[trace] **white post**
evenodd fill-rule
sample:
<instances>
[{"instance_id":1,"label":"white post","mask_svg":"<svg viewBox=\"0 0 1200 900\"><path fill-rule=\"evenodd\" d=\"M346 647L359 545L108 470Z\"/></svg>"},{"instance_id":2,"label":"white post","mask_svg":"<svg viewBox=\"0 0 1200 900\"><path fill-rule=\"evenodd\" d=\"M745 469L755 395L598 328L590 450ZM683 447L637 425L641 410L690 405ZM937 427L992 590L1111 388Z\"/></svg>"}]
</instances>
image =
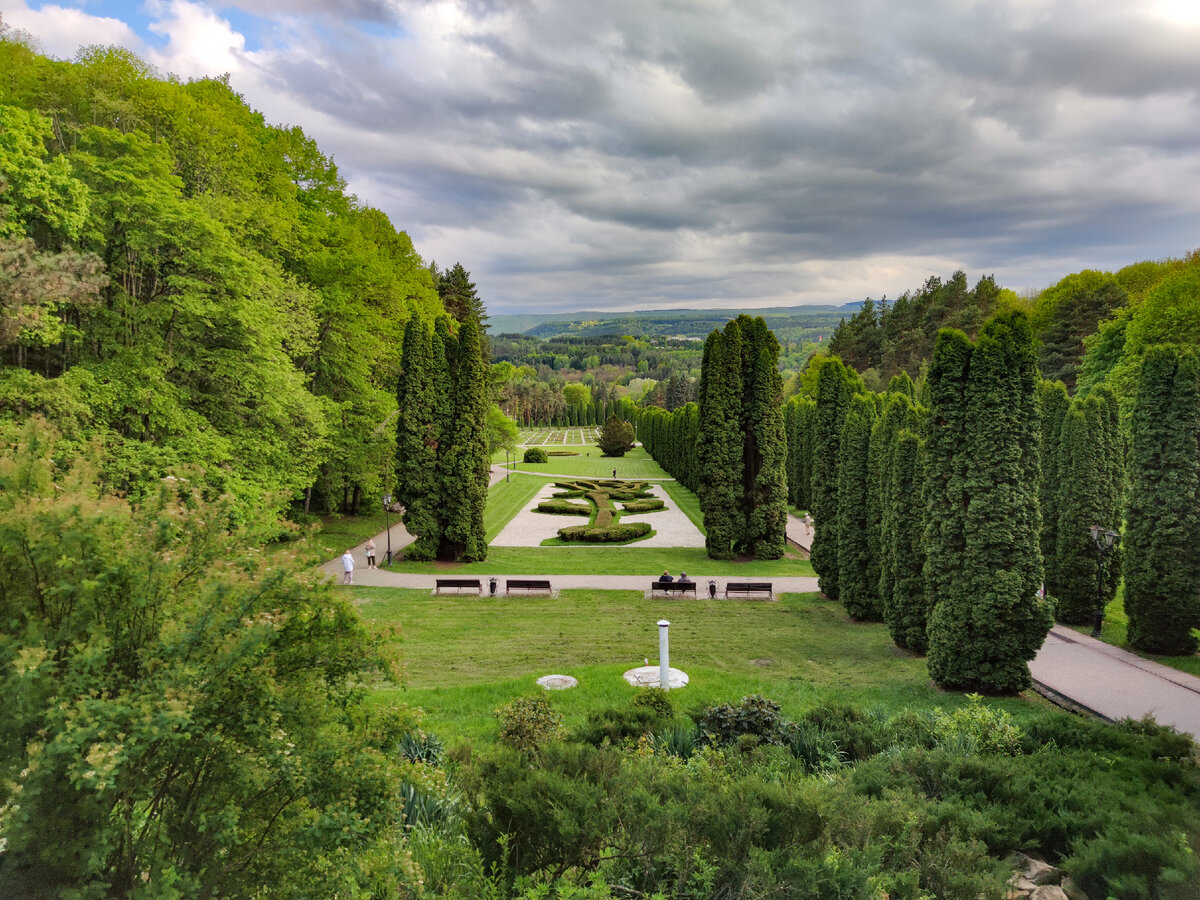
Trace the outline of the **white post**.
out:
<instances>
[{"instance_id":1,"label":"white post","mask_svg":"<svg viewBox=\"0 0 1200 900\"><path fill-rule=\"evenodd\" d=\"M670 670L669 659L669 644L668 633L669 621L664 619L657 623L659 627L660 659L660 687L664 690L669 690L669 674Z\"/></svg>"}]
</instances>

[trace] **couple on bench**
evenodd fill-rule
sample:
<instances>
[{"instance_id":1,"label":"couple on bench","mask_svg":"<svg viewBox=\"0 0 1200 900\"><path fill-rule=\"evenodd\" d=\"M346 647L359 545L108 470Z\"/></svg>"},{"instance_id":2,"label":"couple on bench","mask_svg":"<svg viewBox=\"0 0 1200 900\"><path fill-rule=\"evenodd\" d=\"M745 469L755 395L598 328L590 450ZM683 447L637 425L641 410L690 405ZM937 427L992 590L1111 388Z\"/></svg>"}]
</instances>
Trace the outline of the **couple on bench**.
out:
<instances>
[{"instance_id":1,"label":"couple on bench","mask_svg":"<svg viewBox=\"0 0 1200 900\"><path fill-rule=\"evenodd\" d=\"M663 583L670 583L675 581L675 580L666 569L658 579L658 582ZM688 577L686 572L681 572L677 582L682 583L690 583L691 579Z\"/></svg>"}]
</instances>

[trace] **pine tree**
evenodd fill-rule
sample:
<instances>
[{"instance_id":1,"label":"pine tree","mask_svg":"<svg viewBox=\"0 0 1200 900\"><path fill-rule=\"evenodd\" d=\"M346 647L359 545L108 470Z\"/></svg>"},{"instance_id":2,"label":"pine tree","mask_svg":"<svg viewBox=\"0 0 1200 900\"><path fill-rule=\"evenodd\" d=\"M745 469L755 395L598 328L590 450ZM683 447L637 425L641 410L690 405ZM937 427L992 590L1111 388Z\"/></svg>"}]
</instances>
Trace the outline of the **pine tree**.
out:
<instances>
[{"instance_id":1,"label":"pine tree","mask_svg":"<svg viewBox=\"0 0 1200 900\"><path fill-rule=\"evenodd\" d=\"M943 517L944 535L962 538L961 550L948 549L944 540L936 549L931 542L926 570L938 575L938 583L925 585L935 602L928 621L928 662L931 675L941 686L1001 693L1020 691L1031 683L1027 661L1037 653L1051 624L1048 606L1037 597L1043 576L1040 546L1040 516L1037 497L1039 424L1037 404L1035 351L1027 317L1022 312L1006 312L986 322L966 366L950 365L947 373L967 370L966 385L957 411L942 401L934 412L937 422L961 419L963 467L958 465L954 454L932 455L928 479L944 482L931 496L956 500L955 507L932 507ZM936 427L930 430L930 440L947 436ZM951 336L952 344L970 343Z\"/></svg>"},{"instance_id":2,"label":"pine tree","mask_svg":"<svg viewBox=\"0 0 1200 900\"><path fill-rule=\"evenodd\" d=\"M890 456L890 471L889 506L884 522L885 559L882 566L887 575L888 590L880 589L884 618L894 642L900 647L924 654L928 645L927 635L928 599L924 587L923 567L925 558L923 521L920 512L923 483L922 450L920 438L912 431L903 428L896 436L894 452Z\"/></svg>"},{"instance_id":3,"label":"pine tree","mask_svg":"<svg viewBox=\"0 0 1200 900\"><path fill-rule=\"evenodd\" d=\"M875 419L875 403L871 396L855 395L851 400L840 437L838 471L838 503L836 525L838 530L839 598L851 617L861 620L879 618L878 576L872 577L868 514L869 472L872 426Z\"/></svg>"},{"instance_id":4,"label":"pine tree","mask_svg":"<svg viewBox=\"0 0 1200 900\"><path fill-rule=\"evenodd\" d=\"M472 318L476 321L479 332L479 338L484 360L490 360L490 351L487 333L487 323L488 317L484 303L478 295L475 284L471 282L469 272L457 261L453 267L440 274L436 282L439 294L447 312L461 324Z\"/></svg>"},{"instance_id":5,"label":"pine tree","mask_svg":"<svg viewBox=\"0 0 1200 900\"><path fill-rule=\"evenodd\" d=\"M1058 456L1059 464L1057 476L1059 480L1057 544L1054 555L1056 615L1059 621L1070 624L1087 624L1091 622L1096 601L1097 585L1096 548L1090 532L1091 525L1099 525L1106 529L1116 528L1120 524L1109 520L1108 475L1105 471L1104 414L1101 404L1094 396L1072 402L1062 422Z\"/></svg>"},{"instance_id":6,"label":"pine tree","mask_svg":"<svg viewBox=\"0 0 1200 900\"><path fill-rule=\"evenodd\" d=\"M817 391L812 443L812 463L811 512L815 520L815 529L811 551L811 562L819 577L820 590L831 599L839 598L839 568L837 515L838 505L838 468L841 434L852 396L858 392L857 377L834 356L822 361L817 381Z\"/></svg>"},{"instance_id":7,"label":"pine tree","mask_svg":"<svg viewBox=\"0 0 1200 900\"><path fill-rule=\"evenodd\" d=\"M1043 554L1046 590L1050 596L1058 598L1061 590L1057 564L1059 513L1059 495L1063 484L1059 472L1060 438L1064 418L1071 402L1062 382L1042 380L1037 387L1041 406L1041 476L1039 480L1039 499L1042 515L1040 545Z\"/></svg>"},{"instance_id":8,"label":"pine tree","mask_svg":"<svg viewBox=\"0 0 1200 900\"><path fill-rule=\"evenodd\" d=\"M441 513L444 519L442 558L471 562L486 559L487 551L483 516L487 498L490 471L486 435L486 418L489 405L487 390L487 368L481 354L478 325L469 316L461 326L456 343L456 366L453 383L453 420L449 430L450 440L440 464L442 487Z\"/></svg>"},{"instance_id":9,"label":"pine tree","mask_svg":"<svg viewBox=\"0 0 1200 900\"><path fill-rule=\"evenodd\" d=\"M1194 351L1171 346L1151 346L1144 356L1132 413L1129 461L1129 488L1124 560L1125 576L1125 609L1129 619L1128 638L1132 647L1150 653L1188 655L1195 651L1197 642L1191 631L1200 625L1200 476L1200 367Z\"/></svg>"}]
</instances>

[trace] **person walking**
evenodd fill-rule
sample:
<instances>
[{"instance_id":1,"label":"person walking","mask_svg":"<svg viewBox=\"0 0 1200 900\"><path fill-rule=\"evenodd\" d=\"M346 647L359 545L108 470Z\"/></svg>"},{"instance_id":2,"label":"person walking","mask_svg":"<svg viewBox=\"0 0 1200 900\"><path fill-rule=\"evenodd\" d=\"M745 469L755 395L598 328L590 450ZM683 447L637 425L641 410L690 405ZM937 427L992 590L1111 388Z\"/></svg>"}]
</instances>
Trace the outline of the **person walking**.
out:
<instances>
[{"instance_id":1,"label":"person walking","mask_svg":"<svg viewBox=\"0 0 1200 900\"><path fill-rule=\"evenodd\" d=\"M343 585L353 585L353 574L355 563L351 549L347 549L341 558L343 569Z\"/></svg>"},{"instance_id":2,"label":"person walking","mask_svg":"<svg viewBox=\"0 0 1200 900\"><path fill-rule=\"evenodd\" d=\"M377 569L376 560L376 546L372 538L367 540L365 547L366 557L368 569Z\"/></svg>"}]
</instances>

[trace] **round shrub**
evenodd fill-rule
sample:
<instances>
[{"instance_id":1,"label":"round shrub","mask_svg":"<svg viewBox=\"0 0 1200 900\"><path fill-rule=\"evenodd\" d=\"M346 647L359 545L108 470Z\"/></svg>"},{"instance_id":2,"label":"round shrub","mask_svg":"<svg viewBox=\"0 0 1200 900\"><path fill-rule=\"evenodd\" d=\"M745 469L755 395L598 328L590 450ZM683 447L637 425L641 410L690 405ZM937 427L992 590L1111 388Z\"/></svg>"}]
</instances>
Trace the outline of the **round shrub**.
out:
<instances>
[{"instance_id":1,"label":"round shrub","mask_svg":"<svg viewBox=\"0 0 1200 900\"><path fill-rule=\"evenodd\" d=\"M523 463L544 463L548 462L548 457L546 451L537 447L531 447L524 450L523 459Z\"/></svg>"},{"instance_id":2,"label":"round shrub","mask_svg":"<svg viewBox=\"0 0 1200 900\"><path fill-rule=\"evenodd\" d=\"M523 751L532 750L558 738L561 734L561 715L554 711L545 695L519 698L495 711L499 724L497 739L499 743Z\"/></svg>"}]
</instances>

